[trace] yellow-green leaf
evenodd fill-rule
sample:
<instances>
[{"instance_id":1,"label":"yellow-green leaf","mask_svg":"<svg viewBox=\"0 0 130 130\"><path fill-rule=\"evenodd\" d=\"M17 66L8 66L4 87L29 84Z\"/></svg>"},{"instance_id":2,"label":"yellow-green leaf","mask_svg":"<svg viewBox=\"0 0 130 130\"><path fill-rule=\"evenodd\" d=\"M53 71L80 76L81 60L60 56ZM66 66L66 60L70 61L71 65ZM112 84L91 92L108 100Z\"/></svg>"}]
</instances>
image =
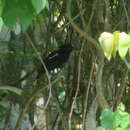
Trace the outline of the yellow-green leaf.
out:
<instances>
[{"instance_id":1,"label":"yellow-green leaf","mask_svg":"<svg viewBox=\"0 0 130 130\"><path fill-rule=\"evenodd\" d=\"M113 42L114 38L112 34L107 32L103 32L100 36L99 38L99 42L103 50L104 54L108 60L110 60L112 55L113 49Z\"/></svg>"}]
</instances>

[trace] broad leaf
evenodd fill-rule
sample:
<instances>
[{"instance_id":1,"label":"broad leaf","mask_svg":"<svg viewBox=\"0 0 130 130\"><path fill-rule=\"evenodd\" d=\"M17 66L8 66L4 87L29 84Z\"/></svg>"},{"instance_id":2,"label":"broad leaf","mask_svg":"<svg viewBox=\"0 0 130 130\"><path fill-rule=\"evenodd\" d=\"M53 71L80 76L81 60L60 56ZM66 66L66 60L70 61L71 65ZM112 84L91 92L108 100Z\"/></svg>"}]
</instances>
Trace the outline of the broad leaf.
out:
<instances>
[{"instance_id":1,"label":"broad leaf","mask_svg":"<svg viewBox=\"0 0 130 130\"><path fill-rule=\"evenodd\" d=\"M34 15L34 10L30 0L21 0L21 2L20 0L18 4L19 8L18 13L19 16L18 16L20 20L20 23L22 27L22 31L24 32L28 27L31 23L33 19Z\"/></svg>"},{"instance_id":2,"label":"broad leaf","mask_svg":"<svg viewBox=\"0 0 130 130\"><path fill-rule=\"evenodd\" d=\"M5 24L12 30L13 30L16 24L16 21L19 20L20 20L20 23L22 27L22 31L24 32L31 23L34 15L34 8L33 8L31 0L6 0L5 6L6 5L4 8L2 16L3 19Z\"/></svg>"},{"instance_id":3,"label":"broad leaf","mask_svg":"<svg viewBox=\"0 0 130 130\"><path fill-rule=\"evenodd\" d=\"M103 110L101 116L101 123L104 128L109 129L107 128L112 128L113 126L113 114L111 110L107 109L105 110Z\"/></svg>"},{"instance_id":4,"label":"broad leaf","mask_svg":"<svg viewBox=\"0 0 130 130\"><path fill-rule=\"evenodd\" d=\"M3 21L1 17L0 16L0 33L2 29Z\"/></svg>"},{"instance_id":5,"label":"broad leaf","mask_svg":"<svg viewBox=\"0 0 130 130\"><path fill-rule=\"evenodd\" d=\"M120 54L121 58L124 58L126 56L128 49L129 47L130 49L130 38L127 34L123 32L123 33L120 34L119 46L118 50L119 52L119 56Z\"/></svg>"},{"instance_id":6,"label":"broad leaf","mask_svg":"<svg viewBox=\"0 0 130 130\"><path fill-rule=\"evenodd\" d=\"M45 8L46 4L46 0L32 0L32 3L35 9L37 14L39 14L41 10Z\"/></svg>"},{"instance_id":7,"label":"broad leaf","mask_svg":"<svg viewBox=\"0 0 130 130\"><path fill-rule=\"evenodd\" d=\"M18 12L17 2L14 0L6 0L5 4L6 6L5 5L3 11L2 16L3 20L6 25L12 30L13 30L16 23L17 17L18 17L17 10Z\"/></svg>"}]
</instances>

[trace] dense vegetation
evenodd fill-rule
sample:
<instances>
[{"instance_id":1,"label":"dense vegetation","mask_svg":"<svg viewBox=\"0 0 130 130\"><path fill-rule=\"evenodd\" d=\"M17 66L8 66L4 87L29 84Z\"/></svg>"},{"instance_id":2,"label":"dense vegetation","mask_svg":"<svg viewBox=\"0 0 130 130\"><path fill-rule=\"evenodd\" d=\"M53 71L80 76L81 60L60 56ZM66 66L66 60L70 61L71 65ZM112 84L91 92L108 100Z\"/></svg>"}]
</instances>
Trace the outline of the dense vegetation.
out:
<instances>
[{"instance_id":1,"label":"dense vegetation","mask_svg":"<svg viewBox=\"0 0 130 130\"><path fill-rule=\"evenodd\" d=\"M108 32L112 33L118 31L128 34L130 33L130 0L47 0L0 0L0 83L0 130L13 130L11 129L20 130L30 129L41 130L76 130L80 129L87 130L93 130L98 126L97 130L109 129L110 130L130 130L130 124L130 97L130 44L129 39L125 40L126 45L121 52L113 51L107 58L104 48L99 43L99 38L103 32ZM61 44L70 43L78 50L73 51L67 63L61 69L57 69L53 72L44 74L38 79L36 79L37 73L43 63L43 59L51 52L57 49ZM118 44L119 37L114 41ZM118 50L118 46L112 48ZM116 34L115 33L110 35L112 36ZM112 54L111 59L109 56Z\"/></svg>"}]
</instances>

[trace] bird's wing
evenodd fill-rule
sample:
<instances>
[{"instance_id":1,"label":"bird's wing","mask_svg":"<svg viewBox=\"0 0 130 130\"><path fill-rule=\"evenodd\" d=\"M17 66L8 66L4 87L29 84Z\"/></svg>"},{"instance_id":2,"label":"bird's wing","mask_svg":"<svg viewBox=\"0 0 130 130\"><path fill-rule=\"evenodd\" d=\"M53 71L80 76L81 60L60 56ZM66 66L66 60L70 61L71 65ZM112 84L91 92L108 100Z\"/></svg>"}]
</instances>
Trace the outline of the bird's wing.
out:
<instances>
[{"instance_id":1,"label":"bird's wing","mask_svg":"<svg viewBox=\"0 0 130 130\"><path fill-rule=\"evenodd\" d=\"M58 56L59 54L60 53L56 52L52 54L51 53L48 57L48 60L50 60Z\"/></svg>"},{"instance_id":2,"label":"bird's wing","mask_svg":"<svg viewBox=\"0 0 130 130\"><path fill-rule=\"evenodd\" d=\"M53 65L51 64L56 62L58 57L59 57L59 52L57 51L55 51L53 52L46 57L44 61L46 65Z\"/></svg>"}]
</instances>

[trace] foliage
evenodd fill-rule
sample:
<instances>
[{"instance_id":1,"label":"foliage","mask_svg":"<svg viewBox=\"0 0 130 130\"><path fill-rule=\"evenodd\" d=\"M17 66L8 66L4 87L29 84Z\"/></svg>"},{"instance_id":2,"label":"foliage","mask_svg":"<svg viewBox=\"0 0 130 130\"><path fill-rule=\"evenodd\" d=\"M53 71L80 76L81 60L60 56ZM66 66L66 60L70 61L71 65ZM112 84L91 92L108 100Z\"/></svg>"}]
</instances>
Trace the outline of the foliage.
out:
<instances>
[{"instance_id":1,"label":"foliage","mask_svg":"<svg viewBox=\"0 0 130 130\"><path fill-rule=\"evenodd\" d=\"M107 109L102 111L100 118L101 124L101 126L97 127L96 130L129 130L130 128L130 114L127 113L121 110L121 108L122 110L124 106L122 103L120 108L119 108L114 112L110 111L112 110Z\"/></svg>"},{"instance_id":2,"label":"foliage","mask_svg":"<svg viewBox=\"0 0 130 130\"><path fill-rule=\"evenodd\" d=\"M20 22L22 29L23 32L25 32L25 31L32 22L32 21L34 18L34 16L40 12L41 12L42 9L45 8L46 2L46 0L26 0L28 1L24 0L10 0L12 1L8 0L1 0L0 3L1 6L0 11L0 15L2 18L5 24L12 30L14 30L14 28L16 24L16 22Z\"/></svg>"},{"instance_id":3,"label":"foliage","mask_svg":"<svg viewBox=\"0 0 130 130\"><path fill-rule=\"evenodd\" d=\"M112 55L113 55L114 59L116 56L116 54L118 50L120 57L121 55L122 60L126 55L129 50L129 55L130 53L130 36L127 34L123 32L121 33L117 31L113 33L113 34L105 32L101 34L100 38L99 36L99 41L103 49L105 55L108 60L110 60Z\"/></svg>"},{"instance_id":4,"label":"foliage","mask_svg":"<svg viewBox=\"0 0 130 130\"><path fill-rule=\"evenodd\" d=\"M32 128L35 124L38 130L42 127L47 127L47 129L68 130L69 128L74 130L91 128L93 123L95 128L97 124L102 126L97 127L98 130L107 129L125 129L129 128L129 124L130 100L130 75L129 68L123 60L126 60L130 66L130 61L129 22L130 21L129 0L105 0L104 2L92 0L22 0L0 0L0 51L0 86L4 87L4 91L8 85L23 91L22 97L14 93L6 91L6 97L2 96L4 92L0 90L0 103L8 101L10 105L15 107L15 104L19 110L17 114L20 117L16 118L16 124L9 120L10 116L0 106L0 110L5 113L5 116L0 116L2 120L6 120L6 124L2 123L5 127L13 125L13 129L17 130L21 128L21 125L24 125L23 120L26 122L31 122ZM78 49L73 51L67 63L61 68L56 69L55 71L41 76L42 77L36 80L37 73L42 62L38 60L39 54L43 60L48 54L56 49L61 45L66 43L70 43ZM37 105L42 97L44 103L40 106ZM25 113L29 116L29 121L25 120ZM125 107L118 108L121 101ZM35 122L34 117L36 114L39 122ZM17 29L17 25L20 26L19 33L16 34ZM7 108L6 109L11 112L11 109ZM41 115L43 120L40 120ZM112 111L108 109L113 108ZM106 109L103 112L102 109ZM35 47L35 52L33 47ZM100 117L101 110L102 112Z\"/></svg>"}]
</instances>

